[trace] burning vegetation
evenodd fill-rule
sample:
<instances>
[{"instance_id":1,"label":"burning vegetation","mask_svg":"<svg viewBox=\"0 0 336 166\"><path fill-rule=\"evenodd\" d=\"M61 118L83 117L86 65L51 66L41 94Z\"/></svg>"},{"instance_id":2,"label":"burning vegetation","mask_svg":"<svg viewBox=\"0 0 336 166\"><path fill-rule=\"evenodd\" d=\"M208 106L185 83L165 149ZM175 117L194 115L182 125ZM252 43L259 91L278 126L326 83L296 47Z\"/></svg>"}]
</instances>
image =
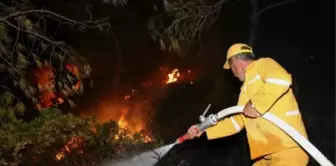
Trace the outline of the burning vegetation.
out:
<instances>
[{"instance_id":1,"label":"burning vegetation","mask_svg":"<svg viewBox=\"0 0 336 166\"><path fill-rule=\"evenodd\" d=\"M72 137L70 141L66 143L62 149L57 153L55 159L58 161L64 158L66 154L66 153L70 153L72 149L79 149L80 154L83 154L83 150L81 148L83 145L83 139L81 137L75 136L76 137Z\"/></svg>"},{"instance_id":2,"label":"burning vegetation","mask_svg":"<svg viewBox=\"0 0 336 166\"><path fill-rule=\"evenodd\" d=\"M66 99L72 107L75 104L68 98L81 93L82 87L81 79L79 70L77 66L73 64L67 64L62 71L65 76L64 78L61 76L56 74L56 71L54 66L48 62L46 62L39 67L37 67L28 74L28 78L31 84L38 88L36 90L30 87L30 91L33 91L32 101L34 104L36 109L40 110L44 108L48 108L62 104L63 104ZM63 78L55 78L57 77L61 77Z\"/></svg>"},{"instance_id":3,"label":"burning vegetation","mask_svg":"<svg viewBox=\"0 0 336 166\"><path fill-rule=\"evenodd\" d=\"M170 84L184 82L191 83L193 77L190 70L182 71L176 68L169 70L165 68L159 68L159 74L154 77L141 81L138 86L131 87L120 94L118 100L111 101L111 96L106 95L102 97L98 105L92 106L92 108L81 112L81 118L70 115L63 114L56 110L51 110L45 109L41 112L41 116L28 124L24 124L15 128L1 128L0 133L7 133L0 137L0 141L10 139L18 141L19 144L23 144L22 151L16 151L14 145L3 149L8 154L7 158L12 158L19 155L20 162L35 165L43 160L51 161L52 160L62 165L77 165L80 163L91 163L83 165L96 165L101 159L116 158L124 154L131 152L133 148L144 144L153 145L157 143L157 138L151 133L150 126L152 115L152 102L163 96L166 88ZM57 76L52 65L46 63L40 68L36 68L31 74L29 78L37 87L35 102L35 106L40 110L43 108L48 108L62 104L75 94L79 94L82 86L77 66L69 64L65 66L64 72L67 72L67 84L61 84L55 81ZM45 158L44 153L53 154L50 158ZM89 118L88 115L94 115L96 120ZM28 132L34 132L30 135L26 136ZM29 129L34 125L34 130Z\"/></svg>"},{"instance_id":4,"label":"burning vegetation","mask_svg":"<svg viewBox=\"0 0 336 166\"><path fill-rule=\"evenodd\" d=\"M180 76L179 70L178 69L174 69L171 73L168 74L168 79L166 83L169 84L169 83L176 82Z\"/></svg>"},{"instance_id":5,"label":"burning vegetation","mask_svg":"<svg viewBox=\"0 0 336 166\"><path fill-rule=\"evenodd\" d=\"M146 138L145 141L149 142L152 140L150 132L150 125L153 113L152 103L159 98L164 96L165 90L167 85L170 84L182 82L187 82L191 84L194 77L191 72L191 70L187 70L183 72L176 68L171 70L161 67L156 75L152 76L147 79L140 82L139 86L131 87L127 90L127 88L124 93L118 100L112 101L110 96L108 94L99 100L99 104L94 106L89 110L85 110L81 112L81 116L87 116L91 115L95 116L100 123L107 122L111 120L116 121L119 126L120 127L130 131L130 133L144 132L148 133L143 135ZM118 134L114 138L119 139Z\"/></svg>"}]
</instances>

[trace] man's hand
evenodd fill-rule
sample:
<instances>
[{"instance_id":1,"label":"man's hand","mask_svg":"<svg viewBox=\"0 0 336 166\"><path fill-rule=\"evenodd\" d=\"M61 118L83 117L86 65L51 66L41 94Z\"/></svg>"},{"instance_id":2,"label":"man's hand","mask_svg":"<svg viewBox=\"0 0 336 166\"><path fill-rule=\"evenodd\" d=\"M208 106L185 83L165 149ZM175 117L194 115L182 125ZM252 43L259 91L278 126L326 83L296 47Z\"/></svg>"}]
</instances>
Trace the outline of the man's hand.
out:
<instances>
[{"instance_id":1,"label":"man's hand","mask_svg":"<svg viewBox=\"0 0 336 166\"><path fill-rule=\"evenodd\" d=\"M198 127L196 126L198 125L192 125L188 130L188 139L194 139L195 137L199 137L205 132L203 131L199 131Z\"/></svg>"},{"instance_id":2,"label":"man's hand","mask_svg":"<svg viewBox=\"0 0 336 166\"><path fill-rule=\"evenodd\" d=\"M252 107L252 104L250 100L245 106L243 112L244 115L248 117L255 118L262 116L257 112L257 111L256 109Z\"/></svg>"}]
</instances>

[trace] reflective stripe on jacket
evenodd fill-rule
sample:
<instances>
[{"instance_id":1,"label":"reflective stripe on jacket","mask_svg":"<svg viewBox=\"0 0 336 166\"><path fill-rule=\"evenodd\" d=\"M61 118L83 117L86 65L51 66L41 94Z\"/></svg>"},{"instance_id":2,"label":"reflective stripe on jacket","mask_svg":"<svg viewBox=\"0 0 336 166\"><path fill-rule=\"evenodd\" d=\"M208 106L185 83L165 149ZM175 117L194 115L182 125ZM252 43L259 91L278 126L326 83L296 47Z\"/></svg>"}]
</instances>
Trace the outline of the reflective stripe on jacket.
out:
<instances>
[{"instance_id":1,"label":"reflective stripe on jacket","mask_svg":"<svg viewBox=\"0 0 336 166\"><path fill-rule=\"evenodd\" d=\"M238 106L244 106L250 100L256 109L261 115L269 111L276 116L280 118L293 127L302 135L307 138L306 132L298 106L292 90L290 86L292 83L291 75L282 67L277 62L270 58L260 58L260 59L250 64L246 69L245 80L241 88L241 92L239 96ZM237 114L226 118L219 122L217 125L206 130L206 132L208 139L214 139L228 136L237 133L244 127L246 128L251 157L253 159L289 148L300 146L295 142L289 136L276 126L267 120L260 118L248 118L241 114Z\"/></svg>"}]
</instances>

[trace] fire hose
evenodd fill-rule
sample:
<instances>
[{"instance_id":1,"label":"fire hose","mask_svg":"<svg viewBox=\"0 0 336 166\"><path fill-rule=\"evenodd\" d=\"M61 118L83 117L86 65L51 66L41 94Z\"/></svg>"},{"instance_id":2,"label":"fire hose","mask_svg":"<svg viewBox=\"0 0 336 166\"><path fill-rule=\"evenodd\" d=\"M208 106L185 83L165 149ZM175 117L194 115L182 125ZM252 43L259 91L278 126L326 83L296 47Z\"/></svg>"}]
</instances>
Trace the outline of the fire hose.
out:
<instances>
[{"instance_id":1,"label":"fire hose","mask_svg":"<svg viewBox=\"0 0 336 166\"><path fill-rule=\"evenodd\" d=\"M268 112L261 116L261 117L269 121L274 124L281 129L295 141L314 158L320 165L325 166L334 166L334 164L329 161L320 151L296 130L285 122L271 113L269 112ZM197 127L199 131L204 131L204 130L213 126L217 124L218 121L225 117L233 114L242 113L244 107L242 106L235 106L229 107L220 111L216 114L211 114L207 117L205 119L204 115L208 110L210 106L210 104L205 111L200 117L201 124L200 122L197 126ZM176 140L176 144L182 143L183 142L188 139L188 134L185 134Z\"/></svg>"}]
</instances>

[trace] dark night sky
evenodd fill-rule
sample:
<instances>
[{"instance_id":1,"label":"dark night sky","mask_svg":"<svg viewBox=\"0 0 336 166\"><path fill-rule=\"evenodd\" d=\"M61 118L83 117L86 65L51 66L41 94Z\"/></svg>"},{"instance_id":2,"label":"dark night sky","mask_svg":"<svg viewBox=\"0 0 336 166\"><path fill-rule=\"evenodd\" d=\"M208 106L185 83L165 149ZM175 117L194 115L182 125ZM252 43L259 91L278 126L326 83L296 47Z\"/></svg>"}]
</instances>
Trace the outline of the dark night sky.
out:
<instances>
[{"instance_id":1,"label":"dark night sky","mask_svg":"<svg viewBox=\"0 0 336 166\"><path fill-rule=\"evenodd\" d=\"M254 49L258 57L272 57L285 67L293 76L296 86L296 94L307 128L309 137L313 144L325 154L331 161L335 162L335 43L334 2L299 0L297 2L270 10L261 15ZM221 92L234 94L219 94L215 97L226 96L222 103L212 100L211 102L217 103L217 107L227 106L236 102L234 98L238 92L240 83L233 79L230 72L220 70L224 62L227 48L234 42L245 42L248 28L247 6L241 5L247 2L246 0L229 7L224 7L221 16L217 22L207 33L204 38L203 50L200 56L188 61L203 69L205 74L199 78L200 86L188 88L177 87L180 96L167 96L168 102L162 104L160 108L164 115L174 117L170 123L180 124L179 130L169 136L173 138L186 131L190 124L196 122L198 114L206 107L205 103L209 101L203 97L213 92L204 89L208 88L213 89L217 86L214 80L228 82L220 86ZM69 37L65 40L79 52L88 58L92 64L95 82L95 90L89 90L87 95L77 100L80 108L87 106L84 102L91 101L109 88L111 84L114 71L116 49L113 40L96 33L87 33L83 35L71 31L70 33L62 32L59 38ZM137 32L133 37L131 33L117 34L121 37L134 38L133 42L121 41L121 47L126 60L124 67L123 77L130 75L147 75L169 59L169 54L160 52L158 46L151 41L146 33L146 18L148 14L144 8L127 16L133 20L137 20ZM203 138L193 141L183 147L179 147L173 152L196 158L203 155L215 165L220 163L231 162L231 165L239 165L238 156L246 150L241 137L235 135L234 137L209 143ZM217 164L209 156L218 156L227 152ZM175 58L179 61L171 60L169 65L176 65L188 60L182 60ZM260 0L262 6L270 4L272 2L265 0ZM178 102L176 98L191 99ZM169 119L164 129L169 130ZM228 160L232 155L235 160ZM69 10L64 12L73 15ZM212 112L219 111L212 108ZM206 154L202 151L206 148ZM109 13L107 10L102 13Z\"/></svg>"}]
</instances>

